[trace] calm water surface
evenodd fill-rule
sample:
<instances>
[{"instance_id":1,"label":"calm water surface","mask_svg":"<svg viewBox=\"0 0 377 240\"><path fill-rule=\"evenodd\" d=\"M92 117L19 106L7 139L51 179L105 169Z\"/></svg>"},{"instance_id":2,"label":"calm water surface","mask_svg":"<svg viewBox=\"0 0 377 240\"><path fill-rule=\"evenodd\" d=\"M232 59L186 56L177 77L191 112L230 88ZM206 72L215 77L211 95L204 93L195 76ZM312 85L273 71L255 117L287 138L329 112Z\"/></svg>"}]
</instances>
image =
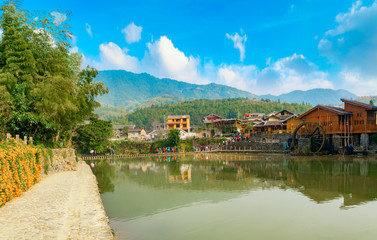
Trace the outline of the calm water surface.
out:
<instances>
[{"instance_id":1,"label":"calm water surface","mask_svg":"<svg viewBox=\"0 0 377 240\"><path fill-rule=\"evenodd\" d=\"M252 156L232 155L187 155L176 157L170 157L106 160L94 163L93 171L97 177L103 203L110 221L110 226L114 229L117 239L275 239L377 239L377 158L355 157L293 157L282 155L256 155Z\"/></svg>"}]
</instances>

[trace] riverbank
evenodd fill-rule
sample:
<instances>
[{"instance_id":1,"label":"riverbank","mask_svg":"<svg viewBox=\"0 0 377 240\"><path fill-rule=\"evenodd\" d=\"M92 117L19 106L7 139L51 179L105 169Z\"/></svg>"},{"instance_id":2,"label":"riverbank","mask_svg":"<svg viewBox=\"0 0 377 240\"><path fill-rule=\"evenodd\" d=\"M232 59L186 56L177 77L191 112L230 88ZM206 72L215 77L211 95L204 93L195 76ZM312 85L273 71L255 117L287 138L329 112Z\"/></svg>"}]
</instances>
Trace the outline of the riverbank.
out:
<instances>
[{"instance_id":1,"label":"riverbank","mask_svg":"<svg viewBox=\"0 0 377 240\"><path fill-rule=\"evenodd\" d=\"M4 206L0 208L0 236L5 239L113 239L106 214L99 193L96 179L88 165L80 160L77 171L69 171L59 172L48 176L19 197L9 202Z\"/></svg>"}]
</instances>

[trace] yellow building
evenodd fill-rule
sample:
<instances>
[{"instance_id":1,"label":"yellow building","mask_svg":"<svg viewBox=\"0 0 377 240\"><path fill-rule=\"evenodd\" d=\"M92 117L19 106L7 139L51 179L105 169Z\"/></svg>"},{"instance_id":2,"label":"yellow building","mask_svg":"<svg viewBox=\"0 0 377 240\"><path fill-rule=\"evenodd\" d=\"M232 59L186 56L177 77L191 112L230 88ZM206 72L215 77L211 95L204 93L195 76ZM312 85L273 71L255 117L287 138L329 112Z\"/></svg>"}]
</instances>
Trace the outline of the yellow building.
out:
<instances>
[{"instance_id":1,"label":"yellow building","mask_svg":"<svg viewBox=\"0 0 377 240\"><path fill-rule=\"evenodd\" d=\"M188 115L176 115L174 116L168 116L166 124L166 126L168 130L173 129L181 129L185 131L190 132L190 116Z\"/></svg>"}]
</instances>

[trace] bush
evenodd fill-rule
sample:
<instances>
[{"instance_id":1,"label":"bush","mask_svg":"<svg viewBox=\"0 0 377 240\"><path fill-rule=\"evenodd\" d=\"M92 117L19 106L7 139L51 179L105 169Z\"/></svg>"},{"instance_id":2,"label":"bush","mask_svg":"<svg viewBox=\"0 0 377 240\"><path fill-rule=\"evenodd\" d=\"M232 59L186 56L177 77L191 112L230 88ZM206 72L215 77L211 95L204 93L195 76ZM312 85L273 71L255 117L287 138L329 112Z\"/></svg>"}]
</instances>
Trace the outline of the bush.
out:
<instances>
[{"instance_id":1,"label":"bush","mask_svg":"<svg viewBox=\"0 0 377 240\"><path fill-rule=\"evenodd\" d=\"M28 190L31 186L39 181L42 173L41 150L22 143L17 143L13 138L8 142L0 142L0 172L2 173L0 176L0 206L4 205L8 201L16 197L20 196L21 192Z\"/></svg>"},{"instance_id":2,"label":"bush","mask_svg":"<svg viewBox=\"0 0 377 240\"><path fill-rule=\"evenodd\" d=\"M179 130L175 129L171 129L173 130L170 130L167 141L169 146L174 147L179 145L180 141Z\"/></svg>"}]
</instances>

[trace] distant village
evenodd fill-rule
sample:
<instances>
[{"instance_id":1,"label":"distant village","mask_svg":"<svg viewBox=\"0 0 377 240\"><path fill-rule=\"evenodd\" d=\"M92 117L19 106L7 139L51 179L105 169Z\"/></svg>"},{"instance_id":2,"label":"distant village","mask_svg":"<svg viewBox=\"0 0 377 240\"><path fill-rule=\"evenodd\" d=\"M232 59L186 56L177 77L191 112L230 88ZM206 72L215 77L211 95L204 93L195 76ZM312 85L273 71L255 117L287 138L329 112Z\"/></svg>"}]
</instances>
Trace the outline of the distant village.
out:
<instances>
[{"instance_id":1,"label":"distant village","mask_svg":"<svg viewBox=\"0 0 377 240\"><path fill-rule=\"evenodd\" d=\"M343 107L339 107L326 105L318 105L306 112L300 115L283 109L280 111L268 113L245 113L242 119L227 119L215 113L203 116L203 127L193 127L190 123L190 115L174 115L168 116L165 122L159 122L155 121L152 125L152 129L146 129L142 127L119 125L114 125L114 136L111 140L121 140L126 139L137 141L149 141L165 139L170 129L175 129L179 130L181 139L196 138L235 137L236 136L243 139L252 139L255 141L268 141L265 139L278 139L276 141L287 142L297 128L305 122L314 123L320 126L324 132L328 143L335 147L343 147L351 144L357 146L368 147L370 144L370 136L377 133L377 107L373 105L351 100L341 99L344 105ZM126 127L129 131L123 131Z\"/></svg>"}]
</instances>

